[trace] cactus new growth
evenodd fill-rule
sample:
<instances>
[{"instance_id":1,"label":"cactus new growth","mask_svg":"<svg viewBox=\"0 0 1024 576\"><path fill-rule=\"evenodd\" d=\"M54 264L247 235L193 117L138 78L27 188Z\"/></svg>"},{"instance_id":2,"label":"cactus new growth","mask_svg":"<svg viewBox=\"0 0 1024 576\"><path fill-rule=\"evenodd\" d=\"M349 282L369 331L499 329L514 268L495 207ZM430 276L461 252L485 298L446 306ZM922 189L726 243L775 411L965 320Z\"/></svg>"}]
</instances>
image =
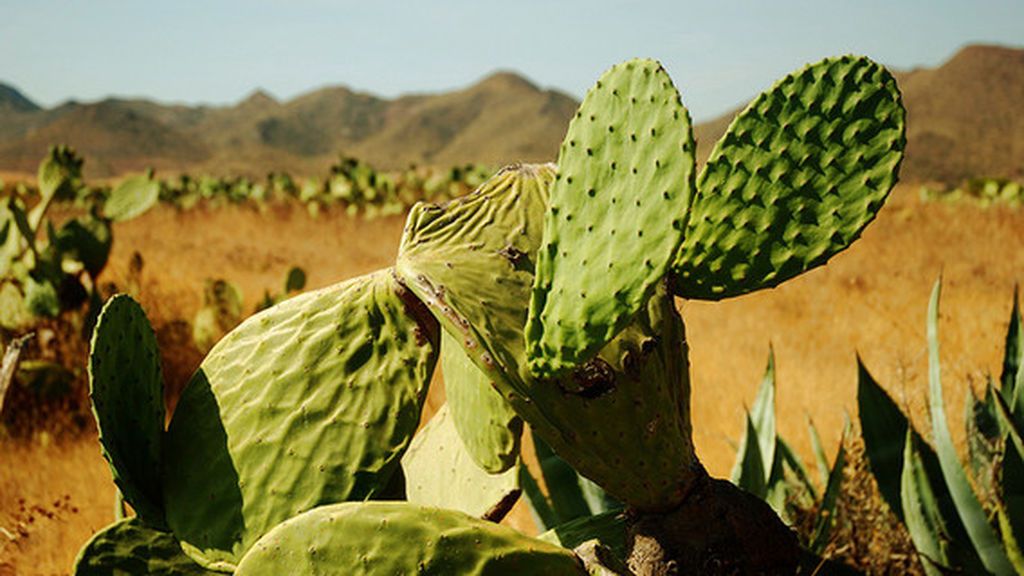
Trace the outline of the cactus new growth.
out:
<instances>
[{"instance_id":1,"label":"cactus new growth","mask_svg":"<svg viewBox=\"0 0 1024 576\"><path fill-rule=\"evenodd\" d=\"M865 58L843 57L808 66L761 96L737 119L698 178L688 115L664 68L652 60L633 60L611 68L588 94L564 141L558 164L504 168L469 195L441 205L416 204L408 217L395 267L279 303L236 327L212 350L182 396L156 458L146 458L145 442L126 443L135 459L114 469L125 477L151 478L156 459L166 528L188 556L207 569L248 574L782 574L795 572L800 552L796 539L767 504L727 482L708 478L692 444L688 347L673 295L716 299L770 287L817 265L850 244L878 211L896 178L904 141L903 112L894 82L885 70ZM495 520L511 504L518 478L544 522L574 519L537 540L463 513L435 508L444 504ZM434 417L408 452L439 348L452 405ZM548 495L517 464L524 421L534 433ZM362 165L347 163L337 174L368 189L382 186ZM766 426L765 461L754 460L762 485L780 449ZM130 490L153 495L151 480L125 481L125 496L143 501ZM103 322L95 338L100 342L119 337L113 323ZM404 481L409 502L360 502L394 497ZM441 486L457 489L466 499L452 504ZM611 504L609 495L626 509L587 517ZM101 423L105 442L124 427ZM87 547L78 566L101 562ZM342 198L356 193L339 182L331 185ZM163 528L153 514L139 518L155 529ZM137 385L152 388L148 374Z\"/></svg>"}]
</instances>

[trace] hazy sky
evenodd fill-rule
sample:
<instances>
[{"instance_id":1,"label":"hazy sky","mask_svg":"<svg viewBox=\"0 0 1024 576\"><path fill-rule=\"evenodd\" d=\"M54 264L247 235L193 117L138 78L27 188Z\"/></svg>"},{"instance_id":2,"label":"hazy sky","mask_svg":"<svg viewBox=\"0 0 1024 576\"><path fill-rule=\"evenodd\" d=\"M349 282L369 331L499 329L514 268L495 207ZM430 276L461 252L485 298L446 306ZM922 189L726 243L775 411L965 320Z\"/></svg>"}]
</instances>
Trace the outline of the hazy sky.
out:
<instances>
[{"instance_id":1,"label":"hazy sky","mask_svg":"<svg viewBox=\"0 0 1024 576\"><path fill-rule=\"evenodd\" d=\"M498 68L518 71L544 87L556 87L579 98L607 66L633 56L659 58L674 79L695 119L706 119L742 103L792 69L826 56L854 52L900 68L938 65L965 43L980 42L1024 46L1024 0L816 0L592 1L524 0L499 3L480 0L375 1L277 0L218 1L0 0L0 81L13 84L43 106L70 99L93 100L109 95L142 96L164 101L232 103L259 86L282 99L334 83L387 96L466 86Z\"/></svg>"}]
</instances>

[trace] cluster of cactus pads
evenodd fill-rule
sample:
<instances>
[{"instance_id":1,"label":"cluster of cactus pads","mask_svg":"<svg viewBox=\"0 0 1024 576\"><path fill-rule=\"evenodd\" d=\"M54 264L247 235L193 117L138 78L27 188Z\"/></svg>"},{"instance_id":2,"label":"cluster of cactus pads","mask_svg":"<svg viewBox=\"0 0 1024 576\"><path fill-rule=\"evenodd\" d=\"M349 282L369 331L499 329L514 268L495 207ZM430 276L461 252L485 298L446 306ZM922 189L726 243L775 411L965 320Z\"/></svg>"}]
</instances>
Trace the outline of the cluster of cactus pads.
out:
<instances>
[{"instance_id":1,"label":"cluster of cactus pads","mask_svg":"<svg viewBox=\"0 0 1024 576\"><path fill-rule=\"evenodd\" d=\"M149 174L130 177L104 196L85 186L82 177L83 160L70 147L52 147L38 168L36 198L25 188L12 190L0 203L0 328L12 331L23 330L38 318L51 317L88 305L85 325L87 337L103 304L96 279L106 266L112 246L112 222L135 218L156 202L159 186ZM58 202L75 202L86 214L59 223L48 217L48 211Z\"/></svg>"},{"instance_id":2,"label":"cluster of cactus pads","mask_svg":"<svg viewBox=\"0 0 1024 576\"><path fill-rule=\"evenodd\" d=\"M395 267L284 301L244 321L213 348L189 384L165 430L155 346L140 307L124 295L108 302L94 335L91 360L92 392L102 442L120 491L137 514L96 535L79 557L78 574L142 573L333 574L666 574L673 570L793 573L797 544L765 505L706 476L691 441L687 344L674 297L719 299L774 285L822 263L849 245L878 211L895 180L904 145L904 113L894 80L882 67L863 57L822 60L784 78L737 117L698 176L689 116L665 70L654 60L634 60L612 67L590 90L571 124L556 165L517 165L501 170L472 194L443 205L419 204L410 211ZM626 507L627 514L606 513L534 540L497 523L520 492L520 439L525 424L555 453ZM439 356L450 402L414 439L427 387ZM613 546L590 540L588 534L620 540ZM774 537L766 517L783 528Z\"/></svg>"}]
</instances>

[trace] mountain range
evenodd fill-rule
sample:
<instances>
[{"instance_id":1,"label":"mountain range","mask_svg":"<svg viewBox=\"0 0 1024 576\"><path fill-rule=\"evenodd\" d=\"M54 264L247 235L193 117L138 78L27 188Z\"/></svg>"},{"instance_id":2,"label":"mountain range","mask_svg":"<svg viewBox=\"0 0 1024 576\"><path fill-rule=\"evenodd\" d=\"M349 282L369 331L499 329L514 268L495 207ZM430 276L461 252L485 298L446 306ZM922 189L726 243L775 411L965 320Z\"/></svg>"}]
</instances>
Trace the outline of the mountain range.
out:
<instances>
[{"instance_id":1,"label":"mountain range","mask_svg":"<svg viewBox=\"0 0 1024 576\"><path fill-rule=\"evenodd\" d=\"M341 154L357 157L383 169L403 168L411 164L446 166L473 162L493 165L552 160L578 102L563 92L543 89L517 74L499 71L462 90L386 99L340 86L322 88L282 102L259 90L231 106L194 106L161 104L150 100L110 98L90 103L69 102L43 109L12 86L0 83L0 171L33 172L50 144L69 143L85 157L88 177L110 177L151 167L163 172L261 175L273 169L304 175L322 174ZM975 45L964 47L939 67L895 72L907 110L908 144L901 179L912 181L938 180L951 182L974 176L1024 178L1024 49ZM701 157L705 157L738 110L694 127Z\"/></svg>"}]
</instances>

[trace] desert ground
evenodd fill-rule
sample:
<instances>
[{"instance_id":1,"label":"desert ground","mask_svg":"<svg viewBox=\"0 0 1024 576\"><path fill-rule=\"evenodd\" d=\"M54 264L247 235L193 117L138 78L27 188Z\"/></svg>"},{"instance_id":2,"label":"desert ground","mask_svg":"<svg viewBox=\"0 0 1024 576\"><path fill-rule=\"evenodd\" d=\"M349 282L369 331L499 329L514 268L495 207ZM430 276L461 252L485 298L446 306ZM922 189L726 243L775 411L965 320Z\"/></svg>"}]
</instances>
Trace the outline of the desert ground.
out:
<instances>
[{"instance_id":1,"label":"desert ground","mask_svg":"<svg viewBox=\"0 0 1024 576\"><path fill-rule=\"evenodd\" d=\"M750 404L763 374L770 344L776 354L779 431L811 462L806 420L813 418L831 455L836 449L846 415L856 420L856 354L860 355L876 378L923 423L927 384L925 313L933 281L943 276L940 328L946 405L955 434L961 430L966 386L982 387L986 374L998 375L1014 287L1024 275L1024 211L1000 206L985 208L969 203L921 203L915 186L901 185L860 241L825 266L774 289L720 302L678 301L691 350L693 423L698 453L713 475L728 476L742 429L744 407ZM389 265L394 260L403 224L401 217L364 221L334 211L312 219L302 207L283 205L260 211L243 205L181 212L164 205L136 220L116 225L114 251L103 280L124 284L133 252L144 257L140 300L153 319L192 318L200 303L205 278L227 278L242 287L249 310L266 289L278 291L288 268L296 264L307 271L310 290ZM114 488L93 431L69 438L37 435L29 440L0 440L0 576L68 574L79 546L113 518ZM528 529L528 516L520 509L511 520ZM439 391L432 397L427 413L440 403Z\"/></svg>"}]
</instances>

